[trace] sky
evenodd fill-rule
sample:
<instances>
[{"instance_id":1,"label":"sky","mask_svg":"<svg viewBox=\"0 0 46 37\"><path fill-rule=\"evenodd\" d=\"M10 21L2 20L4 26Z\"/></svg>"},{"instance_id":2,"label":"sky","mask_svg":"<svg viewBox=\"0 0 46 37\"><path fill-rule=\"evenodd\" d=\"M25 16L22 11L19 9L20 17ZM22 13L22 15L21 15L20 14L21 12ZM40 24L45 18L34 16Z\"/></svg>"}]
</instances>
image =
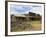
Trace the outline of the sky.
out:
<instances>
[{"instance_id":1,"label":"sky","mask_svg":"<svg viewBox=\"0 0 46 37\"><path fill-rule=\"evenodd\" d=\"M42 15L42 7L41 6L33 5L27 6L29 5L19 5L11 4L10 6L10 10L11 14L29 14L27 13L31 12Z\"/></svg>"}]
</instances>

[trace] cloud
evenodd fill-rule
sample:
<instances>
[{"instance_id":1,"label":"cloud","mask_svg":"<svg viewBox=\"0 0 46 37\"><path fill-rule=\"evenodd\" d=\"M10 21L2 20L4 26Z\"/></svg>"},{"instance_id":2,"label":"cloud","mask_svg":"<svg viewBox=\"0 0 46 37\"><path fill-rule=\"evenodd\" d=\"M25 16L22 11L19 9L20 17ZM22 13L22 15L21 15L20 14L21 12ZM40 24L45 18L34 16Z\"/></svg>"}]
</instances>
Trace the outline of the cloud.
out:
<instances>
[{"instance_id":1,"label":"cloud","mask_svg":"<svg viewBox=\"0 0 46 37\"><path fill-rule=\"evenodd\" d=\"M26 5L28 6L24 5L17 5L13 4L15 5L11 4L10 9L12 15L12 13L15 14L26 14L30 12L33 12L41 15L42 9L42 7L40 6L34 5L36 6L32 5L30 6Z\"/></svg>"},{"instance_id":2,"label":"cloud","mask_svg":"<svg viewBox=\"0 0 46 37\"><path fill-rule=\"evenodd\" d=\"M20 13L28 11L32 8L28 6L15 6L17 5L13 6L15 5L11 6L11 11L13 12L17 11L16 12Z\"/></svg>"}]
</instances>

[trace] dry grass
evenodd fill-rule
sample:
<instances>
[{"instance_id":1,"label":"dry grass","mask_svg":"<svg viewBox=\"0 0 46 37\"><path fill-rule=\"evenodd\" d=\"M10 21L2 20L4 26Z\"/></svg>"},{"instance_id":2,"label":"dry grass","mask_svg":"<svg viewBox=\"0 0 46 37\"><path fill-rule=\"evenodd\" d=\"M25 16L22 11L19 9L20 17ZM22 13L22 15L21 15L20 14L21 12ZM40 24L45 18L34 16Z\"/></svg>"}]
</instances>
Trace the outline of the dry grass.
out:
<instances>
[{"instance_id":1,"label":"dry grass","mask_svg":"<svg viewBox=\"0 0 46 37\"><path fill-rule=\"evenodd\" d=\"M25 21L24 23L17 25L15 24L17 23L13 23L14 26L11 27L11 31L13 32L22 31L32 31L30 30L34 31L38 31L41 30L41 25L40 20L36 20L38 21Z\"/></svg>"},{"instance_id":2,"label":"dry grass","mask_svg":"<svg viewBox=\"0 0 46 37\"><path fill-rule=\"evenodd\" d=\"M42 25L41 25L40 21L32 21L32 30L36 30L34 31L38 30L41 30Z\"/></svg>"}]
</instances>

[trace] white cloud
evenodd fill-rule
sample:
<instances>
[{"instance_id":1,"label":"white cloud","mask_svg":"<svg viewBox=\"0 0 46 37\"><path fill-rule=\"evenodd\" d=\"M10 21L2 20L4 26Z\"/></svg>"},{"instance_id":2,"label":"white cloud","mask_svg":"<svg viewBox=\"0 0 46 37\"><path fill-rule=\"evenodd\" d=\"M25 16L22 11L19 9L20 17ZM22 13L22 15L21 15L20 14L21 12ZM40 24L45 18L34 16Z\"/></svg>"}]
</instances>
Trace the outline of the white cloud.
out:
<instances>
[{"instance_id":1,"label":"white cloud","mask_svg":"<svg viewBox=\"0 0 46 37\"><path fill-rule=\"evenodd\" d=\"M21 6L12 5L11 7L12 11L11 9L11 14L29 14L27 13L31 12L42 15L42 8L43 7L39 6L36 5L36 8L33 4L31 7L29 6L24 6L19 5ZM18 9L21 11L21 10L25 10L25 7L26 7L27 10L27 7L31 8L32 9L22 12L24 11L20 12L15 10ZM23 7L24 7L24 8L23 9Z\"/></svg>"}]
</instances>

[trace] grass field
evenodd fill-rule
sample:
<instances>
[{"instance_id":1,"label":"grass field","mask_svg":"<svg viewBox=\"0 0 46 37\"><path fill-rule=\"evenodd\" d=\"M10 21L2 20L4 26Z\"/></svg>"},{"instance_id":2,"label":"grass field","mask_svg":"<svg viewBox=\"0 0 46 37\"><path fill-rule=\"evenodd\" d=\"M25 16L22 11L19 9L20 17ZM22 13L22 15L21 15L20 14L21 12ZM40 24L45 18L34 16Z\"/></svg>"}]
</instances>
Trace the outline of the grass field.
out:
<instances>
[{"instance_id":1,"label":"grass field","mask_svg":"<svg viewBox=\"0 0 46 37\"><path fill-rule=\"evenodd\" d=\"M13 25L11 27L11 31L14 32L25 31L37 31L41 30L42 25L41 24L40 20L35 20L37 21L33 20L35 21L28 21L22 22L22 23L17 25L16 23L12 23Z\"/></svg>"},{"instance_id":2,"label":"grass field","mask_svg":"<svg viewBox=\"0 0 46 37\"><path fill-rule=\"evenodd\" d=\"M32 21L32 30L41 30L42 25L41 25L40 21Z\"/></svg>"}]
</instances>

